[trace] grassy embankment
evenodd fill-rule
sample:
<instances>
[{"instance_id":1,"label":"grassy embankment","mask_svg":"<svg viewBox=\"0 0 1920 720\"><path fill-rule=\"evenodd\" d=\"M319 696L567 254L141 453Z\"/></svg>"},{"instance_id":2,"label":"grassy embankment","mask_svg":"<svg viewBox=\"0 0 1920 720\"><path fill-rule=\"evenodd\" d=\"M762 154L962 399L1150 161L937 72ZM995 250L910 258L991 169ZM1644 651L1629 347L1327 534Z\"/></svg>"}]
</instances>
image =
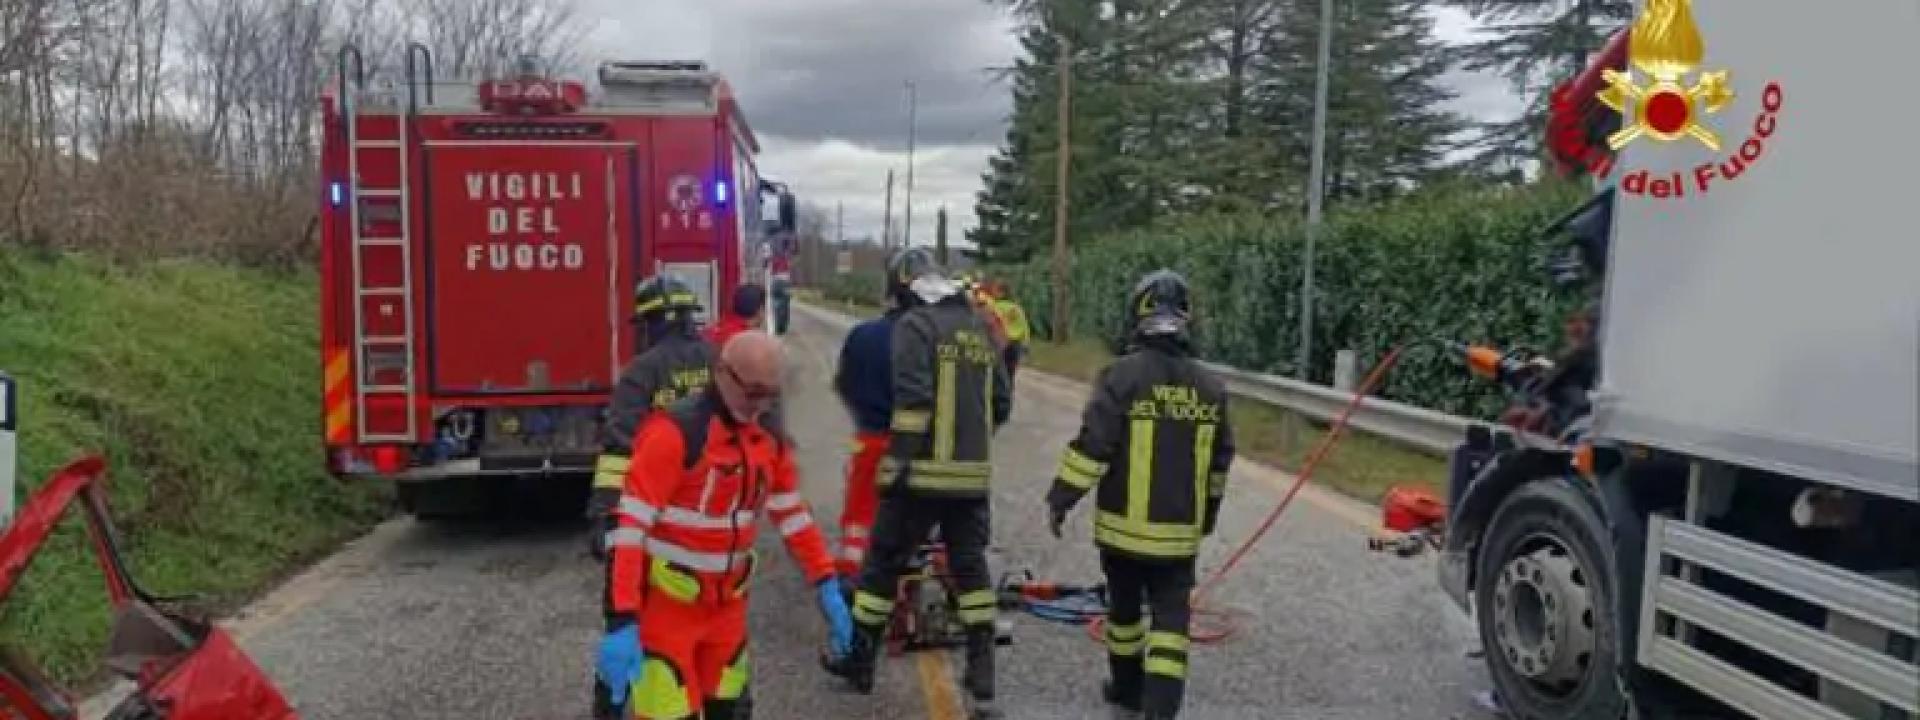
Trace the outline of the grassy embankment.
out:
<instances>
[{"instance_id":1,"label":"grassy embankment","mask_svg":"<svg viewBox=\"0 0 1920 720\"><path fill-rule=\"evenodd\" d=\"M381 518L387 506L379 490L341 484L325 474L320 445L320 368L317 358L316 284L309 275L274 274L181 260L118 268L85 256L49 256L0 246L0 366L20 382L20 503L57 467L88 452L107 456L111 512L124 538L134 574L153 593L201 595L212 610L231 607ZM71 512L0 610L0 643L19 651L63 682L92 680L109 622L100 573L83 542L81 520Z\"/></svg>"},{"instance_id":2,"label":"grassy embankment","mask_svg":"<svg viewBox=\"0 0 1920 720\"><path fill-rule=\"evenodd\" d=\"M1315 470L1313 481L1365 502L1377 502L1388 488L1397 485L1417 485L1444 493L1445 465L1442 460L1386 440L1356 432L1347 433ZM1323 436L1327 425L1289 410L1243 398L1235 398L1229 410L1240 454L1288 471L1297 470ZM1081 340L1063 344L1040 342L1031 347L1026 363L1029 367L1083 382L1089 382L1112 357L1099 343ZM880 312L876 306L844 300L827 300L815 291L803 290L799 298L863 318Z\"/></svg>"}]
</instances>

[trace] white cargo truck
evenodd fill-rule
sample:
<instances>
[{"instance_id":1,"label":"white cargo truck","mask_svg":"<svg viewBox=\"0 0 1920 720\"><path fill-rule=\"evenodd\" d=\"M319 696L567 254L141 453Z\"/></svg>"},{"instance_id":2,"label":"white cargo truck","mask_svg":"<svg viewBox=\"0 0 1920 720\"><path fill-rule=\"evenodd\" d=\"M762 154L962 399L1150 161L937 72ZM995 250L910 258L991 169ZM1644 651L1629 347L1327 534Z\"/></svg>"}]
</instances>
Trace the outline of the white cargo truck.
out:
<instances>
[{"instance_id":1,"label":"white cargo truck","mask_svg":"<svg viewBox=\"0 0 1920 720\"><path fill-rule=\"evenodd\" d=\"M1510 716L1527 720L1641 717L1748 717L1769 720L1920 719L1920 577L1920 146L1920 2L1867 0L1847 3L1643 0L1633 23L1556 97L1552 147L1562 165L1595 172L1600 194L1553 229L1572 234L1599 310L1597 371L1570 403L1547 373L1509 383L1536 401L1560 405L1541 428L1475 427L1454 455L1440 582L1477 619L1491 677Z\"/></svg>"}]
</instances>

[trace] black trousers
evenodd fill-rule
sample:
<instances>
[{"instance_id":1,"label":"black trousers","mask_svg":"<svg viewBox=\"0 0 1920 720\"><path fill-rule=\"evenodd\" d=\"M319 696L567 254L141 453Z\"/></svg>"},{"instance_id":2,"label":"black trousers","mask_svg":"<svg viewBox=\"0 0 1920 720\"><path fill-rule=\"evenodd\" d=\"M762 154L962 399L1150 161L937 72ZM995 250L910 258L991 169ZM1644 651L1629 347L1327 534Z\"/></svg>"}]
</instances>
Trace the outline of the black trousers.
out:
<instances>
[{"instance_id":1,"label":"black trousers","mask_svg":"<svg viewBox=\"0 0 1920 720\"><path fill-rule=\"evenodd\" d=\"M936 527L944 544L956 591L961 594L992 590L986 554L991 535L990 501L986 498L955 499L919 496L903 491L884 493L878 507L868 554L857 585L862 592L891 600L895 596L899 576L922 544L929 540Z\"/></svg>"},{"instance_id":2,"label":"black trousers","mask_svg":"<svg viewBox=\"0 0 1920 720\"><path fill-rule=\"evenodd\" d=\"M1191 614L1190 597L1195 581L1194 560L1145 561L1102 548L1101 563L1106 577L1110 602L1106 633L1114 698L1125 706L1144 709L1150 718L1173 718L1178 713L1184 696Z\"/></svg>"}]
</instances>

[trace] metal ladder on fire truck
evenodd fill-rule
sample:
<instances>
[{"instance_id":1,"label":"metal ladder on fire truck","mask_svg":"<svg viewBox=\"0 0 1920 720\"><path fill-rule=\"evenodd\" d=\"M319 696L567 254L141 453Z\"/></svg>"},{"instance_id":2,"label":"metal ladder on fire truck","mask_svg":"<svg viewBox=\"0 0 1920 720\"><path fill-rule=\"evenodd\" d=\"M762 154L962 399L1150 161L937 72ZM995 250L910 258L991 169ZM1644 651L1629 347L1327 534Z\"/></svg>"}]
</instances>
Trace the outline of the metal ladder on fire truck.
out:
<instances>
[{"instance_id":1,"label":"metal ladder on fire truck","mask_svg":"<svg viewBox=\"0 0 1920 720\"><path fill-rule=\"evenodd\" d=\"M340 83L339 99L348 152L353 301L354 412L356 436L360 443L409 443L417 440L419 386L417 381L413 279L413 253L409 135L418 109L416 74L423 64L427 77L427 103L432 104L432 62L430 50L418 43L408 44L404 68L407 91L405 112L391 115L395 130L391 138L362 138L358 101L365 90L364 60L357 46L343 45L337 58ZM369 235L364 212L368 198L398 206L397 233ZM377 157L391 153L394 183L392 187L369 187L363 182L362 164L379 165L364 158L362 153ZM369 283L368 254L397 256L397 283ZM399 335L369 332L367 300L374 299L382 317L400 316ZM369 404L391 408L397 399L403 423L385 422L378 428L369 412ZM382 419L392 419L392 414L382 413ZM397 382L390 374L397 370Z\"/></svg>"}]
</instances>

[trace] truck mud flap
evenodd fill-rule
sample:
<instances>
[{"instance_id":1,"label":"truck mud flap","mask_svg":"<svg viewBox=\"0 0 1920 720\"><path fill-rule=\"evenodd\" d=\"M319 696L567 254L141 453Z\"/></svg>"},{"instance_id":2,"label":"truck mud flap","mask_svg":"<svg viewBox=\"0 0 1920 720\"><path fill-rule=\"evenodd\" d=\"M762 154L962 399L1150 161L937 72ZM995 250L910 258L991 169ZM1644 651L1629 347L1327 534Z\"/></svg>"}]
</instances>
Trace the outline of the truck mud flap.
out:
<instances>
[{"instance_id":1,"label":"truck mud flap","mask_svg":"<svg viewBox=\"0 0 1920 720\"><path fill-rule=\"evenodd\" d=\"M1914 618L1920 617L1920 590L1837 568L1657 514L1650 519L1645 558L1649 574L1642 589L1637 658L1640 664L1670 676L1760 720L1843 720L1864 717L1920 716L1920 667L1915 660ZM1825 697L1818 699L1770 681L1701 648L1696 638L1700 630L1819 676ZM1817 627L1779 615L1713 589L1700 580L1704 571L1817 607L1829 618L1825 627Z\"/></svg>"}]
</instances>

